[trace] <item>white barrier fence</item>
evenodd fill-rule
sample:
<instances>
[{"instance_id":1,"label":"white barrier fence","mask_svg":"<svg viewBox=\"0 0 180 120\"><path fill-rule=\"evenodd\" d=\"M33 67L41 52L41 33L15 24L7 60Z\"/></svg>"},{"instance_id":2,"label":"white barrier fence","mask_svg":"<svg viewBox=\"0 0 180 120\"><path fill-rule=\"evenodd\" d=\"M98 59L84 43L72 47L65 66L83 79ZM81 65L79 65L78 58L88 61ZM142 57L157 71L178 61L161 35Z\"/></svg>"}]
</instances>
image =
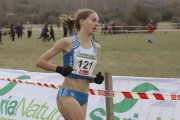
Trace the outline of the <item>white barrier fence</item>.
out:
<instances>
[{"instance_id":1,"label":"white barrier fence","mask_svg":"<svg viewBox=\"0 0 180 120\"><path fill-rule=\"evenodd\" d=\"M130 95L132 93L140 93L147 94L158 93L162 95L171 95L170 99L159 100L151 99L126 98L119 95L113 97L114 99L114 119L117 120L152 120L179 120L180 118L179 114L180 108L180 79L174 78L155 78L139 77L117 76L113 76L113 92L128 91ZM4 81L0 80L0 118L6 118L16 120L63 120L56 106L56 99L57 89L54 89L46 87L40 87L36 85L22 84L15 82ZM62 84L63 77L58 74L54 73L41 73L24 71L20 70L0 69L0 78L13 78L23 80L21 81L35 80L41 83ZM90 89L92 93L92 91L97 92L97 96L89 96L88 108L86 120L105 120L106 118L105 96L109 95L104 91L104 85L91 84ZM95 91L100 90L102 91Z\"/></svg>"}]
</instances>

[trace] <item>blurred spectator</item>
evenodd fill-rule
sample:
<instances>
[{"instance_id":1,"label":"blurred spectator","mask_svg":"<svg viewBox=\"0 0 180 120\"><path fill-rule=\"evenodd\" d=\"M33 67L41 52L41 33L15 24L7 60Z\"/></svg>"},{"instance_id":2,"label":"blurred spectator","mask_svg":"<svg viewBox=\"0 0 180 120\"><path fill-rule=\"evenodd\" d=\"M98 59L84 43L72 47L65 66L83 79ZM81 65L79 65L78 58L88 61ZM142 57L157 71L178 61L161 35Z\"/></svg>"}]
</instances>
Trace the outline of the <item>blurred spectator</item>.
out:
<instances>
[{"instance_id":1,"label":"blurred spectator","mask_svg":"<svg viewBox=\"0 0 180 120\"><path fill-rule=\"evenodd\" d=\"M10 36L12 41L15 41L15 28L13 24L11 24L10 29Z\"/></svg>"},{"instance_id":2,"label":"blurred spectator","mask_svg":"<svg viewBox=\"0 0 180 120\"><path fill-rule=\"evenodd\" d=\"M27 22L26 26L27 32L27 36L29 39L32 35L32 24L31 26L30 22Z\"/></svg>"},{"instance_id":3,"label":"blurred spectator","mask_svg":"<svg viewBox=\"0 0 180 120\"><path fill-rule=\"evenodd\" d=\"M110 24L107 26L109 34L112 34L112 25Z\"/></svg>"},{"instance_id":4,"label":"blurred spectator","mask_svg":"<svg viewBox=\"0 0 180 120\"><path fill-rule=\"evenodd\" d=\"M0 43L2 46L2 31L0 29Z\"/></svg>"},{"instance_id":5,"label":"blurred spectator","mask_svg":"<svg viewBox=\"0 0 180 120\"><path fill-rule=\"evenodd\" d=\"M17 37L20 38L22 38L23 31L23 27L21 23L17 23L16 28Z\"/></svg>"},{"instance_id":6,"label":"blurred spectator","mask_svg":"<svg viewBox=\"0 0 180 120\"><path fill-rule=\"evenodd\" d=\"M64 25L63 23L63 37L67 37L68 29L67 25Z\"/></svg>"},{"instance_id":7,"label":"blurred spectator","mask_svg":"<svg viewBox=\"0 0 180 120\"><path fill-rule=\"evenodd\" d=\"M40 37L39 35L38 39L43 39L44 35L44 31L45 25L43 25L40 32Z\"/></svg>"},{"instance_id":8,"label":"blurred spectator","mask_svg":"<svg viewBox=\"0 0 180 120\"><path fill-rule=\"evenodd\" d=\"M152 19L149 19L148 28L149 37L148 40L149 43L153 43L154 41L154 34L153 21Z\"/></svg>"},{"instance_id":9,"label":"blurred spectator","mask_svg":"<svg viewBox=\"0 0 180 120\"><path fill-rule=\"evenodd\" d=\"M54 25L50 24L50 35L49 42L52 38L55 43L55 39L53 26Z\"/></svg>"},{"instance_id":10,"label":"blurred spectator","mask_svg":"<svg viewBox=\"0 0 180 120\"><path fill-rule=\"evenodd\" d=\"M101 34L105 34L105 26L106 26L103 22L101 25Z\"/></svg>"},{"instance_id":11,"label":"blurred spectator","mask_svg":"<svg viewBox=\"0 0 180 120\"><path fill-rule=\"evenodd\" d=\"M48 26L49 25L45 24L43 33L43 37L42 42L46 42L49 41L49 33L48 35L49 31Z\"/></svg>"}]
</instances>

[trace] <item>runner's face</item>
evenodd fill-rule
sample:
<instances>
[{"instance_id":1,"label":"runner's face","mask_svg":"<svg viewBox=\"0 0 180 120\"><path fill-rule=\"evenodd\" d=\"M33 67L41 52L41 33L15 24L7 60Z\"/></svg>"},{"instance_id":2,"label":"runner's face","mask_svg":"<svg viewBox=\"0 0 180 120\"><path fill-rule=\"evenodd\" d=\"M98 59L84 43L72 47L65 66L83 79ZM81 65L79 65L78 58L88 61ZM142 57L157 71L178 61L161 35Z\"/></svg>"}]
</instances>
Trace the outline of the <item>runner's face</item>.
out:
<instances>
[{"instance_id":1,"label":"runner's face","mask_svg":"<svg viewBox=\"0 0 180 120\"><path fill-rule=\"evenodd\" d=\"M87 31L89 35L91 35L95 32L97 27L99 24L99 18L97 14L95 13L93 13L88 16L90 17L87 17L84 21L83 27L84 25L84 27Z\"/></svg>"}]
</instances>

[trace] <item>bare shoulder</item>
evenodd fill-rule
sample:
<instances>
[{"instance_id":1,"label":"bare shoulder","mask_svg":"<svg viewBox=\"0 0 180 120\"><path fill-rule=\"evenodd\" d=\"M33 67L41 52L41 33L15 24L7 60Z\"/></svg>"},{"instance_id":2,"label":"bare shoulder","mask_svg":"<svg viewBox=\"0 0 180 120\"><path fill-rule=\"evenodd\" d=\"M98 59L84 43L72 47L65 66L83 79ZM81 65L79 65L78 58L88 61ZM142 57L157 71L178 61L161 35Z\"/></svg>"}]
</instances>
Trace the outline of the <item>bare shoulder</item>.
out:
<instances>
[{"instance_id":1,"label":"bare shoulder","mask_svg":"<svg viewBox=\"0 0 180 120\"><path fill-rule=\"evenodd\" d=\"M72 38L70 37L63 37L65 38L60 38L62 39L58 40L56 44L68 46L68 45L72 44Z\"/></svg>"},{"instance_id":2,"label":"bare shoulder","mask_svg":"<svg viewBox=\"0 0 180 120\"><path fill-rule=\"evenodd\" d=\"M95 42L96 48L97 46L98 51L101 50L101 45L99 43Z\"/></svg>"},{"instance_id":3,"label":"bare shoulder","mask_svg":"<svg viewBox=\"0 0 180 120\"><path fill-rule=\"evenodd\" d=\"M61 39L57 41L57 44L71 44L72 42L72 38L70 37L63 37L65 38L61 38Z\"/></svg>"},{"instance_id":4,"label":"bare shoulder","mask_svg":"<svg viewBox=\"0 0 180 120\"><path fill-rule=\"evenodd\" d=\"M62 38L55 43L54 47L55 49L64 50L72 46L72 38L70 37L64 37L66 38Z\"/></svg>"}]
</instances>

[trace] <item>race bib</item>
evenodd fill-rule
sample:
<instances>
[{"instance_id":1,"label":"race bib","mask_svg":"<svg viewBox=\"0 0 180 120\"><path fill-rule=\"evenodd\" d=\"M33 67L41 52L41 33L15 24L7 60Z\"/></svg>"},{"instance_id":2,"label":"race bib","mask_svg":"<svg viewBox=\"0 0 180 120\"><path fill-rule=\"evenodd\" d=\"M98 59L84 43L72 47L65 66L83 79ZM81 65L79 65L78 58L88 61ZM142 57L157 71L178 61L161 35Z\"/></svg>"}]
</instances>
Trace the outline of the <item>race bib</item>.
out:
<instances>
[{"instance_id":1,"label":"race bib","mask_svg":"<svg viewBox=\"0 0 180 120\"><path fill-rule=\"evenodd\" d=\"M91 54L78 52L76 55L76 57L74 57L74 61L73 72L71 73L87 76L92 76L93 71L96 64L97 63L96 56L95 54Z\"/></svg>"}]
</instances>

